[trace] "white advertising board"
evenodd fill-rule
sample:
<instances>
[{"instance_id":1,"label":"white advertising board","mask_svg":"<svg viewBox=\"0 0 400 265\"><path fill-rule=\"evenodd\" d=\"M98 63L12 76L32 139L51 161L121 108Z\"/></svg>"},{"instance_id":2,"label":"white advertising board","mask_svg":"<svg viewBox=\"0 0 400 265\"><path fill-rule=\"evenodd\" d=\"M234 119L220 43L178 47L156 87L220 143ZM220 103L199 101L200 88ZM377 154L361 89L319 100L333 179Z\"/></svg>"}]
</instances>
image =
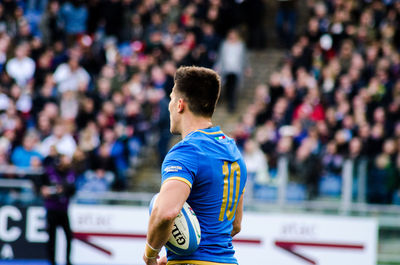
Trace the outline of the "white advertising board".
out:
<instances>
[{"instance_id":1,"label":"white advertising board","mask_svg":"<svg viewBox=\"0 0 400 265\"><path fill-rule=\"evenodd\" d=\"M332 216L309 215L257 214L247 212L244 216L242 228L239 238L244 237L254 239L259 239L259 244L235 244L237 252L236 255L240 264L247 265L253 264L298 265L316 264L323 265L375 265L377 258L377 223L375 219Z\"/></svg>"},{"instance_id":2,"label":"white advertising board","mask_svg":"<svg viewBox=\"0 0 400 265\"><path fill-rule=\"evenodd\" d=\"M330 265L375 265L377 248L377 223L375 219L333 216L285 214L258 214L245 212L243 220L241 233L235 238L234 243L238 260L240 265L268 264L279 265L305 265L309 264ZM143 264L142 258L148 219L148 209L141 207L115 206L91 206L73 205L70 209L70 215L71 225L76 238L73 242L72 251L72 263L77 264L110 264L129 265ZM57 260L64 263L65 245L62 232L58 232L57 245Z\"/></svg>"},{"instance_id":3,"label":"white advertising board","mask_svg":"<svg viewBox=\"0 0 400 265\"><path fill-rule=\"evenodd\" d=\"M143 207L119 206L72 205L70 208L70 220L75 239L72 244L72 264L91 264L95 265L108 264L116 264L120 265L127 264L143 264L142 257L144 249L147 227L149 216L148 209ZM59 230L57 236L57 260L62 264L65 260L65 244L63 231Z\"/></svg>"}]
</instances>

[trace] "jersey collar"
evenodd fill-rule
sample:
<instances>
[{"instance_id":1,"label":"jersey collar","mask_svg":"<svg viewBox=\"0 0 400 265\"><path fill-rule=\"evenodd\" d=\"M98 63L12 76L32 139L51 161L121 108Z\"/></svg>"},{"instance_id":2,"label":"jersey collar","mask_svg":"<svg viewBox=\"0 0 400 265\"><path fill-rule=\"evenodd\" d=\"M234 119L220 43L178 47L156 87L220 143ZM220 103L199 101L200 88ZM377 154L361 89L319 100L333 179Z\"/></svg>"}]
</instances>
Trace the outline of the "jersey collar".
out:
<instances>
[{"instance_id":1,"label":"jersey collar","mask_svg":"<svg viewBox=\"0 0 400 265\"><path fill-rule=\"evenodd\" d=\"M206 134L212 135L219 134L223 134L223 132L221 131L219 126L214 126L214 127L203 129L199 129L194 132L200 132Z\"/></svg>"}]
</instances>

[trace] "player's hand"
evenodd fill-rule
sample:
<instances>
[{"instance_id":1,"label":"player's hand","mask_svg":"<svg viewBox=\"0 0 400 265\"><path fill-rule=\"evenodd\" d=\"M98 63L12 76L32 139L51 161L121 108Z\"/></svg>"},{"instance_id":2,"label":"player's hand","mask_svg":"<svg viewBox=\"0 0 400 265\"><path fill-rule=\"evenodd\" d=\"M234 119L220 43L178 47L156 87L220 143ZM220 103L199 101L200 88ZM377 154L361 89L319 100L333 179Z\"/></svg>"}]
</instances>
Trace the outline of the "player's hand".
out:
<instances>
[{"instance_id":1,"label":"player's hand","mask_svg":"<svg viewBox=\"0 0 400 265\"><path fill-rule=\"evenodd\" d=\"M146 265L158 265L157 260L159 257L158 255L156 260L156 258L148 258L144 253L143 258L143 259Z\"/></svg>"},{"instance_id":2,"label":"player's hand","mask_svg":"<svg viewBox=\"0 0 400 265\"><path fill-rule=\"evenodd\" d=\"M168 260L167 259L167 258L168 257L165 256L161 257L158 261L158 265L166 265Z\"/></svg>"}]
</instances>

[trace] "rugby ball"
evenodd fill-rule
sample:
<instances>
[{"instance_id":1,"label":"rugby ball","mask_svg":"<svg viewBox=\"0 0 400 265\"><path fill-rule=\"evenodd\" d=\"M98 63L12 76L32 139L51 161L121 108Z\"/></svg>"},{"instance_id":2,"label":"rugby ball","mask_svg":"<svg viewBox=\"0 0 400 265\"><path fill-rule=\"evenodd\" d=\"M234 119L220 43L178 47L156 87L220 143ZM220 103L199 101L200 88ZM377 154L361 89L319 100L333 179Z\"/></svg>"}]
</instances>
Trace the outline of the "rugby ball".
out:
<instances>
[{"instance_id":1,"label":"rugby ball","mask_svg":"<svg viewBox=\"0 0 400 265\"><path fill-rule=\"evenodd\" d=\"M174 221L174 225L170 236L168 241L165 246L172 252L178 255L184 256L192 254L197 249L201 239L201 235L200 226L196 215L192 209L187 202L185 202L182 209ZM158 194L157 194L152 197L149 209L150 215L155 202L157 198Z\"/></svg>"}]
</instances>

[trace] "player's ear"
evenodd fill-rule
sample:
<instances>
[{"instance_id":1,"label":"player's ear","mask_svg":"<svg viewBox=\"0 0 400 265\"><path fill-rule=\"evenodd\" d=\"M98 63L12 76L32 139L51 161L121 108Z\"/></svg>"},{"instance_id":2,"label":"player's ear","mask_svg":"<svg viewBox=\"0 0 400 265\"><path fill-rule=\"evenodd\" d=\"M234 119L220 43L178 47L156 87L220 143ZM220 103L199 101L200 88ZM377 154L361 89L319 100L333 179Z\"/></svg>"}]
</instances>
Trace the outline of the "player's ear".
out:
<instances>
[{"instance_id":1,"label":"player's ear","mask_svg":"<svg viewBox=\"0 0 400 265\"><path fill-rule=\"evenodd\" d=\"M178 101L178 113L182 113L184 111L185 105L186 104L184 100L182 99L184 98L180 98Z\"/></svg>"}]
</instances>

